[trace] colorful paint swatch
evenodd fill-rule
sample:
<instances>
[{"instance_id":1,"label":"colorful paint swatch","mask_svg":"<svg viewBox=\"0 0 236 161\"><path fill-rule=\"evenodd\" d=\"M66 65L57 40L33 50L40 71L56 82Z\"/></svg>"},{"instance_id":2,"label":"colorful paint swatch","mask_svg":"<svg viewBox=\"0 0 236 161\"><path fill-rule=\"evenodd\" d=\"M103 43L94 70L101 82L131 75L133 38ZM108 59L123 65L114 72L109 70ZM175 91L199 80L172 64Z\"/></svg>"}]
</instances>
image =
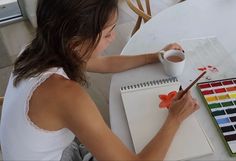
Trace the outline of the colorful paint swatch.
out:
<instances>
[{"instance_id":1,"label":"colorful paint swatch","mask_svg":"<svg viewBox=\"0 0 236 161\"><path fill-rule=\"evenodd\" d=\"M229 132L234 131L234 127L232 126L224 126L226 127L221 127L222 132Z\"/></svg>"},{"instance_id":2,"label":"colorful paint swatch","mask_svg":"<svg viewBox=\"0 0 236 161\"><path fill-rule=\"evenodd\" d=\"M211 109L215 108L219 108L222 107L220 103L215 103L211 104L208 104L208 105Z\"/></svg>"},{"instance_id":3,"label":"colorful paint swatch","mask_svg":"<svg viewBox=\"0 0 236 161\"><path fill-rule=\"evenodd\" d=\"M230 120L226 117L227 118L216 119L217 123L219 124L223 124L230 123Z\"/></svg>"},{"instance_id":4,"label":"colorful paint swatch","mask_svg":"<svg viewBox=\"0 0 236 161\"><path fill-rule=\"evenodd\" d=\"M218 98L220 100L226 100L230 98L228 94L224 95L219 95Z\"/></svg>"},{"instance_id":5,"label":"colorful paint swatch","mask_svg":"<svg viewBox=\"0 0 236 161\"><path fill-rule=\"evenodd\" d=\"M229 102L223 102L221 103L223 107L234 106L233 102L231 101L227 101Z\"/></svg>"},{"instance_id":6,"label":"colorful paint swatch","mask_svg":"<svg viewBox=\"0 0 236 161\"><path fill-rule=\"evenodd\" d=\"M232 114L236 113L236 108L231 108L233 109L226 109L226 113L228 114Z\"/></svg>"},{"instance_id":7,"label":"colorful paint swatch","mask_svg":"<svg viewBox=\"0 0 236 161\"><path fill-rule=\"evenodd\" d=\"M222 93L226 92L226 89L224 88L219 88L214 90L216 94L217 93Z\"/></svg>"},{"instance_id":8,"label":"colorful paint swatch","mask_svg":"<svg viewBox=\"0 0 236 161\"><path fill-rule=\"evenodd\" d=\"M226 114L224 110L218 110L220 111L216 111L212 112L212 115L215 116L225 115Z\"/></svg>"},{"instance_id":9,"label":"colorful paint swatch","mask_svg":"<svg viewBox=\"0 0 236 161\"><path fill-rule=\"evenodd\" d=\"M214 94L213 90L204 90L206 91L202 91L203 95L207 95Z\"/></svg>"},{"instance_id":10,"label":"colorful paint swatch","mask_svg":"<svg viewBox=\"0 0 236 161\"><path fill-rule=\"evenodd\" d=\"M218 101L216 100L218 100L216 96L208 96L210 97L205 97L208 102Z\"/></svg>"},{"instance_id":11,"label":"colorful paint swatch","mask_svg":"<svg viewBox=\"0 0 236 161\"><path fill-rule=\"evenodd\" d=\"M225 89L229 92L232 91L236 91L236 86L232 87L229 87Z\"/></svg>"},{"instance_id":12,"label":"colorful paint swatch","mask_svg":"<svg viewBox=\"0 0 236 161\"><path fill-rule=\"evenodd\" d=\"M199 88L203 89L206 88L210 88L211 87L210 84L206 83L207 84L203 84L199 85Z\"/></svg>"},{"instance_id":13,"label":"colorful paint swatch","mask_svg":"<svg viewBox=\"0 0 236 161\"><path fill-rule=\"evenodd\" d=\"M232 79L219 80L200 83L197 84L197 86L203 96L204 99L207 104L208 111L210 112L211 116L215 122L219 131L221 134L226 146L230 149L232 154L233 153L236 157L236 102L236 78L230 78ZM233 146L231 145L234 144Z\"/></svg>"},{"instance_id":14,"label":"colorful paint swatch","mask_svg":"<svg viewBox=\"0 0 236 161\"><path fill-rule=\"evenodd\" d=\"M211 83L211 86L214 87L222 86L221 82L214 82L216 83Z\"/></svg>"},{"instance_id":15,"label":"colorful paint swatch","mask_svg":"<svg viewBox=\"0 0 236 161\"><path fill-rule=\"evenodd\" d=\"M234 99L235 98L236 100L236 93L232 93L234 94L229 94L230 98Z\"/></svg>"},{"instance_id":16,"label":"colorful paint swatch","mask_svg":"<svg viewBox=\"0 0 236 161\"><path fill-rule=\"evenodd\" d=\"M236 122L236 116L232 117L230 117L231 122Z\"/></svg>"},{"instance_id":17,"label":"colorful paint swatch","mask_svg":"<svg viewBox=\"0 0 236 161\"><path fill-rule=\"evenodd\" d=\"M236 134L232 134L234 135L226 135L225 137L226 141L232 141L236 140Z\"/></svg>"},{"instance_id":18,"label":"colorful paint swatch","mask_svg":"<svg viewBox=\"0 0 236 161\"><path fill-rule=\"evenodd\" d=\"M229 81L223 81L222 84L225 85L229 85L234 84L232 80L227 80Z\"/></svg>"}]
</instances>

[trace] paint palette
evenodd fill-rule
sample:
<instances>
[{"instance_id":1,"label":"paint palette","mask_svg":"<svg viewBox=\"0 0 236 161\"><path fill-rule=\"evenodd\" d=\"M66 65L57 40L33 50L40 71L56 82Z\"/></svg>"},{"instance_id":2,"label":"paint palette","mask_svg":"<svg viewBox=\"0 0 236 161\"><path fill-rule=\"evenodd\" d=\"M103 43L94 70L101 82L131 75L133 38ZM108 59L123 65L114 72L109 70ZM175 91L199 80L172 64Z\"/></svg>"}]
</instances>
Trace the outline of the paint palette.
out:
<instances>
[{"instance_id":1,"label":"paint palette","mask_svg":"<svg viewBox=\"0 0 236 161\"><path fill-rule=\"evenodd\" d=\"M230 152L231 156L236 156L236 78L230 78L232 79L228 79L198 83L197 86L201 93L204 99L207 104L208 110L210 113L224 141L227 148Z\"/></svg>"}]
</instances>

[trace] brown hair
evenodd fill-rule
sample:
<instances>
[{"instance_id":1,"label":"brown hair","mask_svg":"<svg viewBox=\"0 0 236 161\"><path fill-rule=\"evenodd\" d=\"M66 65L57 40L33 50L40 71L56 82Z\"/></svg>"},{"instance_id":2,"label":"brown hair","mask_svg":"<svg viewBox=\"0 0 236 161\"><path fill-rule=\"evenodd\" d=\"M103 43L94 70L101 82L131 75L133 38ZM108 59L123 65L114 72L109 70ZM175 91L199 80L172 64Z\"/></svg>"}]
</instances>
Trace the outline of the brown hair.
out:
<instances>
[{"instance_id":1,"label":"brown hair","mask_svg":"<svg viewBox=\"0 0 236 161\"><path fill-rule=\"evenodd\" d=\"M96 47L101 37L101 33L106 24L113 13L117 8L117 0L38 0L37 17L37 24L38 24L36 36L32 42L17 59L14 65L14 69L13 73L15 77L14 84L16 87L21 80L37 76L48 69L54 67L62 67L70 79L78 82L82 85L86 85L87 83L85 75L85 62L90 57L92 52ZM74 46L86 47L85 53L81 54L74 50Z\"/></svg>"}]
</instances>

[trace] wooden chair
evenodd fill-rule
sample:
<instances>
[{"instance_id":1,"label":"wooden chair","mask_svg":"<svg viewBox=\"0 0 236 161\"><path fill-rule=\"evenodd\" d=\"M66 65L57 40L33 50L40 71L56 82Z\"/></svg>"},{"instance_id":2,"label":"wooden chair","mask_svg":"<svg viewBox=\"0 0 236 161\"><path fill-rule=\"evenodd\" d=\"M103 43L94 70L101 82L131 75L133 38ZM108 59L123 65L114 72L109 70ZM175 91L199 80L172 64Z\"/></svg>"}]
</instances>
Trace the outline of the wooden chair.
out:
<instances>
[{"instance_id":1,"label":"wooden chair","mask_svg":"<svg viewBox=\"0 0 236 161\"><path fill-rule=\"evenodd\" d=\"M4 105L3 104L4 97L0 97L0 106Z\"/></svg>"},{"instance_id":2,"label":"wooden chair","mask_svg":"<svg viewBox=\"0 0 236 161\"><path fill-rule=\"evenodd\" d=\"M138 18L131 34L132 37L140 27L142 23L142 19L144 22L145 23L152 18L150 2L150 0L145 0L146 10L145 12L142 2L140 1L142 0L126 0L127 3L131 10L137 14L138 16ZM187 0L180 0L176 1L176 3L180 3L185 1ZM133 2L136 1L136 4Z\"/></svg>"},{"instance_id":3,"label":"wooden chair","mask_svg":"<svg viewBox=\"0 0 236 161\"><path fill-rule=\"evenodd\" d=\"M147 21L151 19L152 15L151 14L150 2L149 0L145 0L146 9L146 13L143 6L141 0L136 0L137 5L134 4L132 0L126 0L127 3L131 10L137 14L138 16L138 18L135 25L133 30L131 34L132 37L140 27L142 23L142 19L143 20L145 24Z\"/></svg>"}]
</instances>

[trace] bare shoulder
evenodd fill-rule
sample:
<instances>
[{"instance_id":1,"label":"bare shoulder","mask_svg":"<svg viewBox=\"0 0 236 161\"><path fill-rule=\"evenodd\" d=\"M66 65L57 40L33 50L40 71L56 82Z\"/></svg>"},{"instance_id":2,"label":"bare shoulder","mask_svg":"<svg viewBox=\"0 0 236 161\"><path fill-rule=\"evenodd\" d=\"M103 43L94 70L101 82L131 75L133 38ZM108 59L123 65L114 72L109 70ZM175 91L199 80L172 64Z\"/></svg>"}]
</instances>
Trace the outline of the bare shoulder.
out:
<instances>
[{"instance_id":1,"label":"bare shoulder","mask_svg":"<svg viewBox=\"0 0 236 161\"><path fill-rule=\"evenodd\" d=\"M72 127L69 126L73 125L74 127L75 123L78 127L78 123L84 123L84 121L86 117L94 115L93 119L89 119L91 120L91 122L98 117L102 119L99 111L93 100L91 98L83 86L76 82L71 80L69 80L61 76L57 75L53 75L39 88L43 89L41 91L44 96L47 96L48 99L53 100L54 105L56 110L54 113L65 123L63 123L66 127L71 129ZM44 89L46 90L44 93ZM73 119L75 118L76 120ZM88 123L90 122L85 122Z\"/></svg>"},{"instance_id":2,"label":"bare shoulder","mask_svg":"<svg viewBox=\"0 0 236 161\"><path fill-rule=\"evenodd\" d=\"M53 74L35 90L30 100L30 106L28 115L33 122L41 128L48 130L58 130L65 127L64 118L69 117L64 114L68 114L83 106L83 102L92 102L89 96L83 88L77 82L73 81L67 79L62 76L55 74Z\"/></svg>"},{"instance_id":3,"label":"bare shoulder","mask_svg":"<svg viewBox=\"0 0 236 161\"><path fill-rule=\"evenodd\" d=\"M75 97L75 93L77 94L81 94L85 92L85 91L77 82L67 79L62 76L57 74L54 74L51 76L44 82L35 90L34 95L37 95L39 98L44 99L48 99L53 100L54 103L59 103L61 106L65 100L70 99L71 99L74 94Z\"/></svg>"},{"instance_id":4,"label":"bare shoulder","mask_svg":"<svg viewBox=\"0 0 236 161\"><path fill-rule=\"evenodd\" d=\"M52 113L56 114L60 121L63 126L69 129L76 135L81 137L81 132L89 129L93 129L95 131L100 130L104 128L107 129L106 123L104 121L96 105L87 92L80 84L74 81L69 80L57 75L54 75L48 79L42 87L46 89L48 97L55 101L54 103L56 104L55 111Z\"/></svg>"}]
</instances>

